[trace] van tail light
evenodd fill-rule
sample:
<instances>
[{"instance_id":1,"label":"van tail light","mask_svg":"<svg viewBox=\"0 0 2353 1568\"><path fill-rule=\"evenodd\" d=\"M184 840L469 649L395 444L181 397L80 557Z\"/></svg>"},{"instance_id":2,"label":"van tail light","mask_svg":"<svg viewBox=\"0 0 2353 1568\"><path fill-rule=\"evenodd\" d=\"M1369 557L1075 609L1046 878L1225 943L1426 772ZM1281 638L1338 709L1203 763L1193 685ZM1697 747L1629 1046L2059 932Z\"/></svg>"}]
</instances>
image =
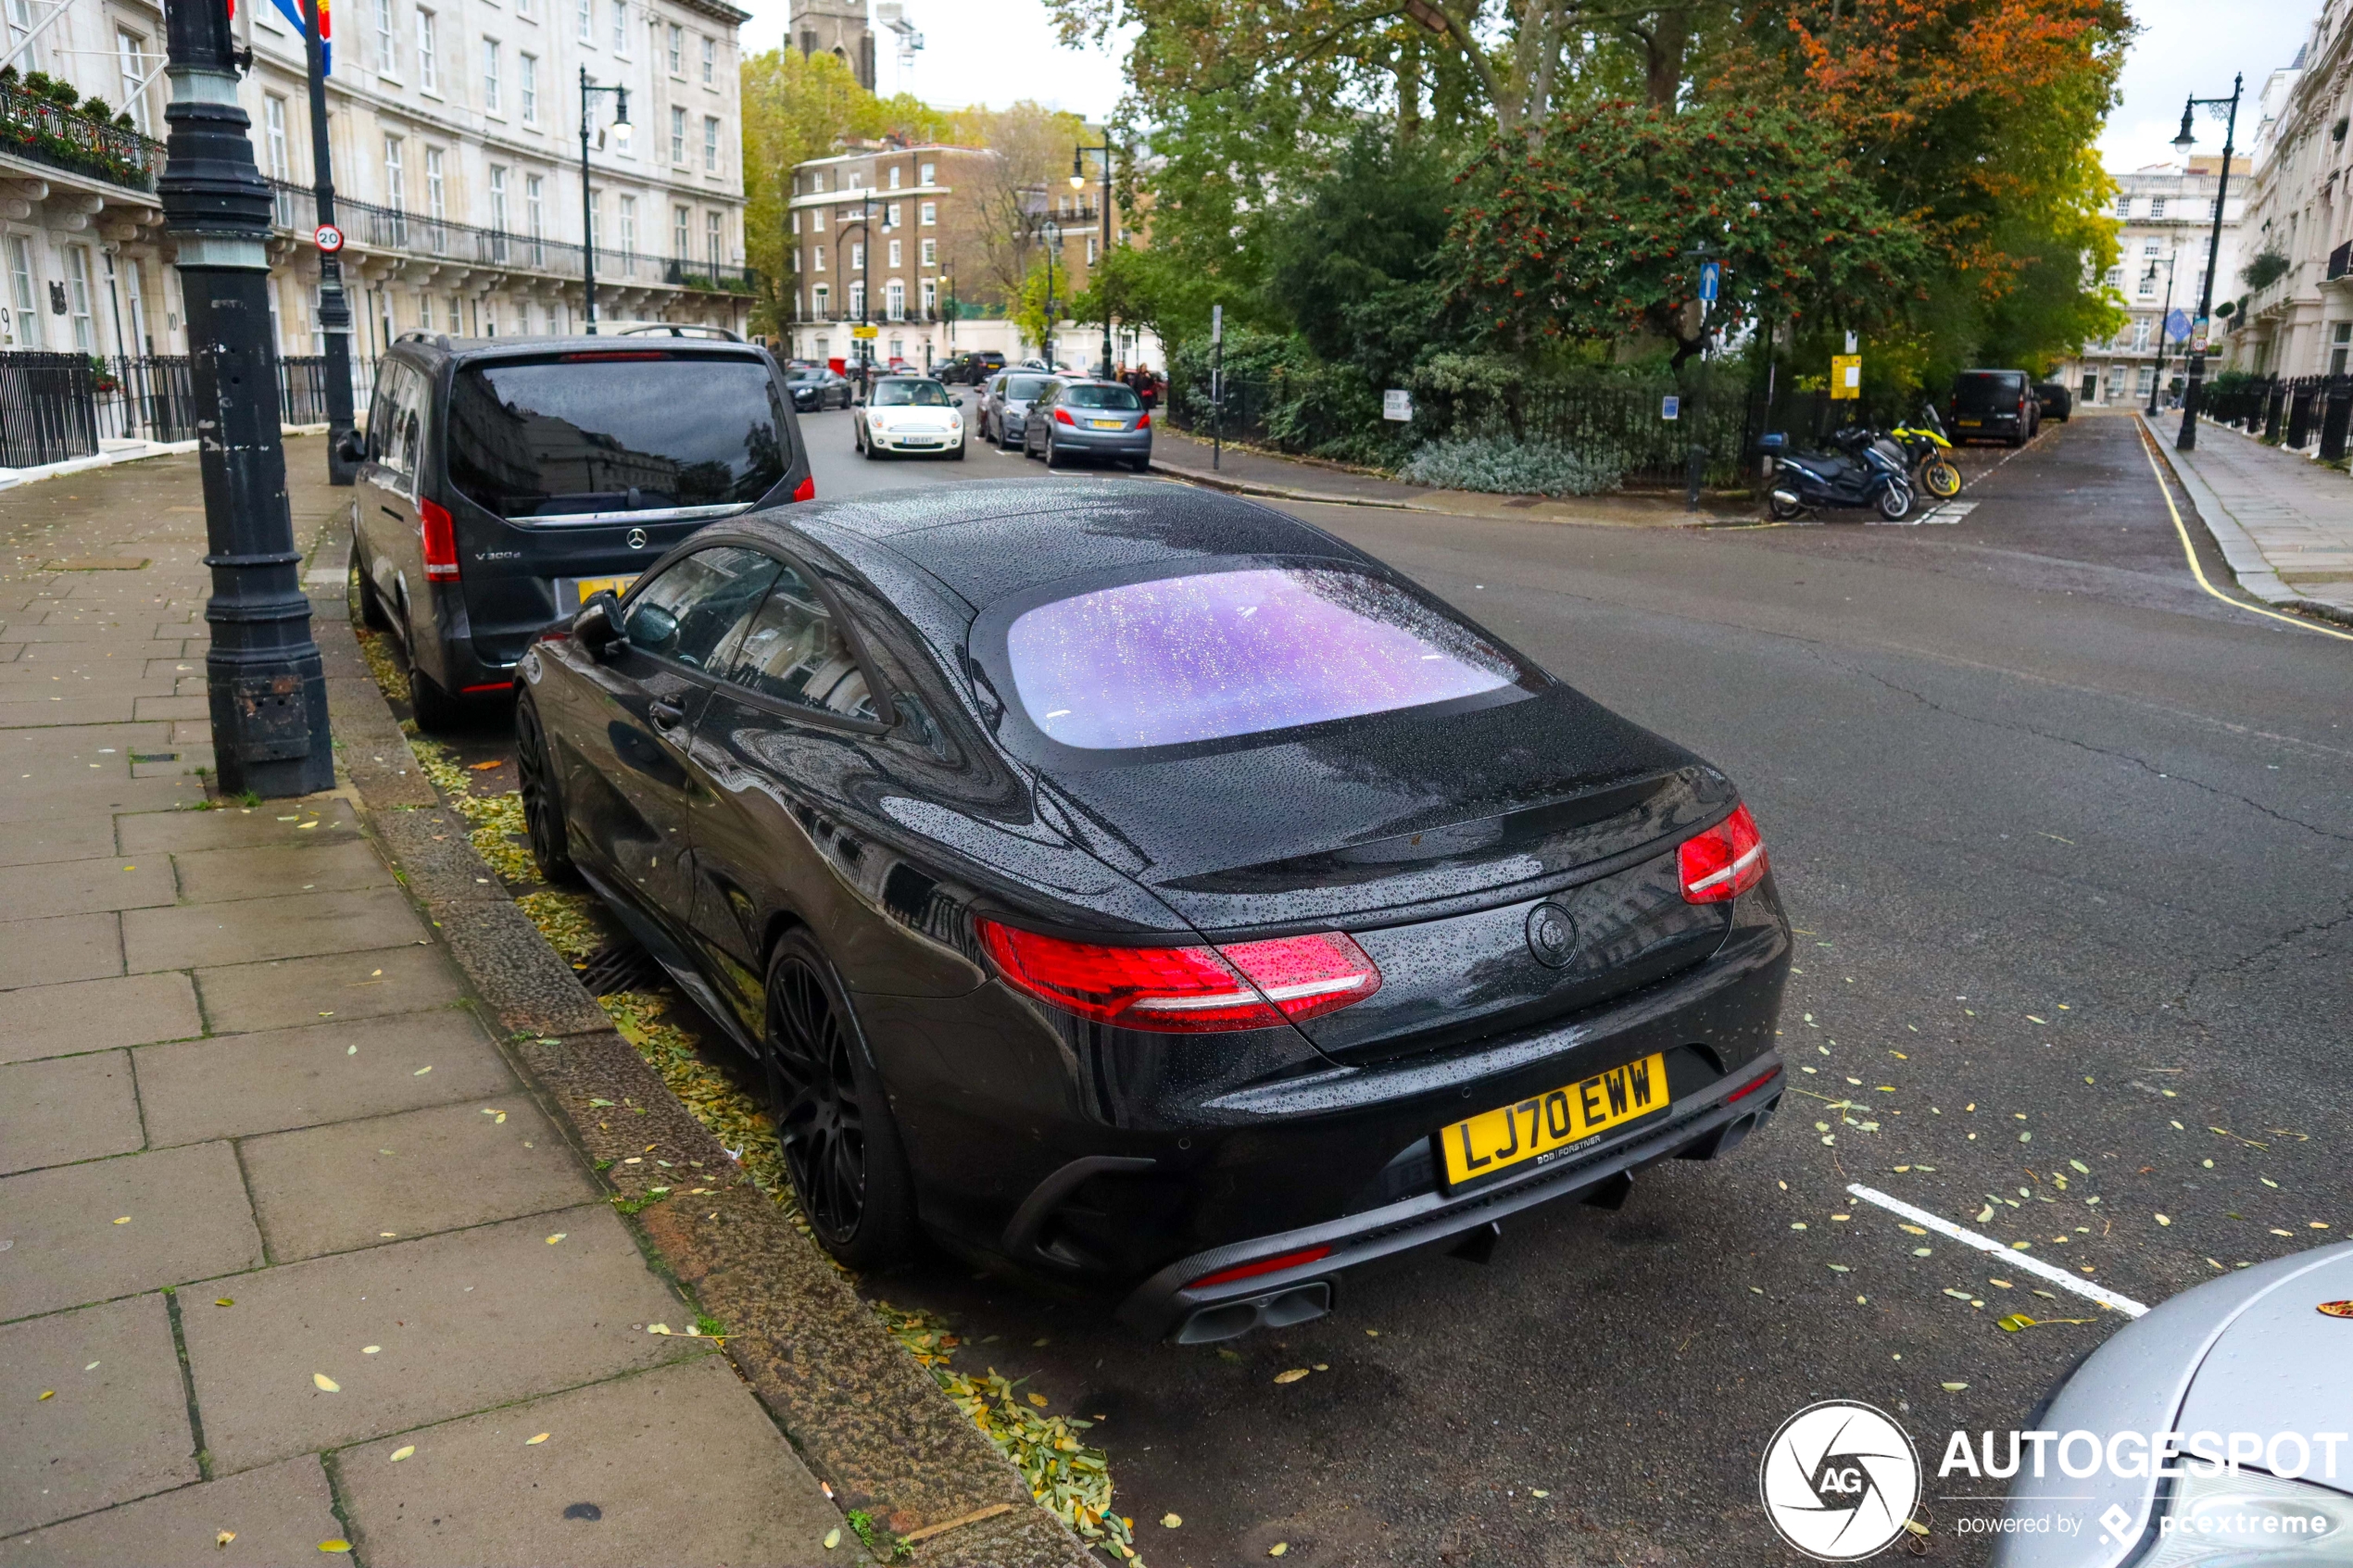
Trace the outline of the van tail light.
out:
<instances>
[{"instance_id":1,"label":"van tail light","mask_svg":"<svg viewBox=\"0 0 2353 1568\"><path fill-rule=\"evenodd\" d=\"M1063 424L1075 427L1076 421L1069 412L1065 408L1058 408L1053 410L1054 420Z\"/></svg>"},{"instance_id":2,"label":"van tail light","mask_svg":"<svg viewBox=\"0 0 2353 1568\"><path fill-rule=\"evenodd\" d=\"M1140 429L1149 429L1151 425L1151 418L1148 411L1140 416L1136 428Z\"/></svg>"},{"instance_id":3,"label":"van tail light","mask_svg":"<svg viewBox=\"0 0 2353 1568\"><path fill-rule=\"evenodd\" d=\"M1743 803L1721 822L1680 845L1678 850L1680 878L1686 901L1696 904L1726 902L1758 884L1769 864L1760 834L1747 807Z\"/></svg>"},{"instance_id":4,"label":"van tail light","mask_svg":"<svg viewBox=\"0 0 2353 1568\"><path fill-rule=\"evenodd\" d=\"M1062 1010L1088 1019L1147 1032L1205 1033L1272 1027L1321 1016L1371 996L1381 985L1378 967L1357 944L1344 934L1329 933L1214 947L1120 947L1067 940L1001 924L984 918L976 922L981 939L1005 982Z\"/></svg>"},{"instance_id":5,"label":"van tail light","mask_svg":"<svg viewBox=\"0 0 2353 1568\"><path fill-rule=\"evenodd\" d=\"M429 499L421 501L422 552L426 578L430 581L455 582L460 577L452 514L445 508Z\"/></svg>"},{"instance_id":6,"label":"van tail light","mask_svg":"<svg viewBox=\"0 0 2353 1568\"><path fill-rule=\"evenodd\" d=\"M796 488L791 497L794 502L802 502L813 500L816 495L813 474L805 477Z\"/></svg>"}]
</instances>

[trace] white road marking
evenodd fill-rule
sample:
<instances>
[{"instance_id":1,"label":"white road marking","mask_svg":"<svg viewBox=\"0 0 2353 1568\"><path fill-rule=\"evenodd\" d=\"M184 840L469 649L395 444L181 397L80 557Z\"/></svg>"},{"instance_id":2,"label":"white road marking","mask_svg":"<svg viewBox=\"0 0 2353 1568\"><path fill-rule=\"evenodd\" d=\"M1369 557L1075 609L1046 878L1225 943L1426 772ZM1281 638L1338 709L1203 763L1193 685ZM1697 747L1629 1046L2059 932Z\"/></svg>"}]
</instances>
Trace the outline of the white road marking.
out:
<instances>
[{"instance_id":1,"label":"white road marking","mask_svg":"<svg viewBox=\"0 0 2353 1568\"><path fill-rule=\"evenodd\" d=\"M1865 520L1869 524L1887 526L1908 526L1945 524L1955 523L1973 510L1980 503L1973 501L1955 501L1935 506L1900 520L1890 520L1875 516Z\"/></svg>"},{"instance_id":2,"label":"white road marking","mask_svg":"<svg viewBox=\"0 0 2353 1568\"><path fill-rule=\"evenodd\" d=\"M2009 1268L2022 1270L2134 1319L2149 1311L2146 1306L2071 1274L2048 1262L1860 1184L1850 1184L1846 1189L1852 1196L1872 1203L1967 1246L2002 1258Z\"/></svg>"}]
</instances>

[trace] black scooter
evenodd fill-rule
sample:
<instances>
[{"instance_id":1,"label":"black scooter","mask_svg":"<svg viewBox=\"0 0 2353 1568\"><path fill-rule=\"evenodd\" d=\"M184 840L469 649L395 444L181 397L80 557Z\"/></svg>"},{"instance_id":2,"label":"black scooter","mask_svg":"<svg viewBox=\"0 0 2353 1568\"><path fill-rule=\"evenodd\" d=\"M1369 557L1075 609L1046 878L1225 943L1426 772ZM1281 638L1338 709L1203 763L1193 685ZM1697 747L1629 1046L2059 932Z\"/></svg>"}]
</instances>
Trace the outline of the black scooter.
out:
<instances>
[{"instance_id":1,"label":"black scooter","mask_svg":"<svg viewBox=\"0 0 2353 1568\"><path fill-rule=\"evenodd\" d=\"M1759 448L1768 459L1768 512L1773 521L1790 521L1815 510L1831 508L1872 508L1889 521L1899 521L1908 515L1915 502L1905 455L1887 439L1858 432L1852 457L1834 453L1791 454L1785 433L1769 433L1759 440Z\"/></svg>"}]
</instances>

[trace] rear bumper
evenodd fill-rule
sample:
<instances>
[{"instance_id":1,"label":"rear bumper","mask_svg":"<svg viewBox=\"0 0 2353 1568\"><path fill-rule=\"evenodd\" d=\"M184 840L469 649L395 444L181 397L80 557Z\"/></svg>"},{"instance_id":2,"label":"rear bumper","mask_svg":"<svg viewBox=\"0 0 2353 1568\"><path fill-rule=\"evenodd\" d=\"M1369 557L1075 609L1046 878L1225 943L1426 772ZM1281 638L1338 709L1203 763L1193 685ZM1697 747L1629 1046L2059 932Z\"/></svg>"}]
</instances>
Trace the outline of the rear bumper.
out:
<instances>
[{"instance_id":1,"label":"rear bumper","mask_svg":"<svg viewBox=\"0 0 2353 1568\"><path fill-rule=\"evenodd\" d=\"M1099 432L1059 426L1052 433L1056 445L1070 452L1089 455L1150 456L1152 443L1151 431Z\"/></svg>"},{"instance_id":2,"label":"rear bumper","mask_svg":"<svg viewBox=\"0 0 2353 1568\"><path fill-rule=\"evenodd\" d=\"M1779 1055L1768 1052L1674 1105L1667 1119L1603 1146L1571 1163L1538 1167L1516 1181L1453 1196L1430 1191L1334 1221L1202 1251L1169 1264L1129 1293L1117 1311L1121 1323L1154 1337L1176 1335L1189 1342L1225 1338L1267 1323L1270 1327L1319 1314L1337 1295L1337 1276L1349 1268L1465 1236L1534 1206L1614 1185L1635 1171L1670 1157L1704 1159L1729 1152L1777 1110L1784 1086ZM1191 1283L1263 1260L1318 1248L1328 1249L1311 1261L1214 1286L1197 1286Z\"/></svg>"}]
</instances>

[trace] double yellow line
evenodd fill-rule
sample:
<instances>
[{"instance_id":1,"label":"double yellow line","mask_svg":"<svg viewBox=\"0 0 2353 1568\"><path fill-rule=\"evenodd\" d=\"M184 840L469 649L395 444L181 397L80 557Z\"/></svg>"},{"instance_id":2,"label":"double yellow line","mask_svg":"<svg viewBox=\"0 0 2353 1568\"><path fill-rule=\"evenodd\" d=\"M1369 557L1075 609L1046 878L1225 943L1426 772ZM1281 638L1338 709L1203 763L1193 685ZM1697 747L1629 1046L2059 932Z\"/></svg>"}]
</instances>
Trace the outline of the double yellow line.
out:
<instances>
[{"instance_id":1,"label":"double yellow line","mask_svg":"<svg viewBox=\"0 0 2353 1568\"><path fill-rule=\"evenodd\" d=\"M2244 603L2218 590L2203 571L2183 521L2171 495L2171 488L2145 425L2135 415L2133 423L2144 444L2145 454L2156 476L2191 572L2200 588L2216 599L2240 611L2268 618L2303 630L2340 640L2353 642L2353 633L2320 625L2307 620Z\"/></svg>"}]
</instances>

